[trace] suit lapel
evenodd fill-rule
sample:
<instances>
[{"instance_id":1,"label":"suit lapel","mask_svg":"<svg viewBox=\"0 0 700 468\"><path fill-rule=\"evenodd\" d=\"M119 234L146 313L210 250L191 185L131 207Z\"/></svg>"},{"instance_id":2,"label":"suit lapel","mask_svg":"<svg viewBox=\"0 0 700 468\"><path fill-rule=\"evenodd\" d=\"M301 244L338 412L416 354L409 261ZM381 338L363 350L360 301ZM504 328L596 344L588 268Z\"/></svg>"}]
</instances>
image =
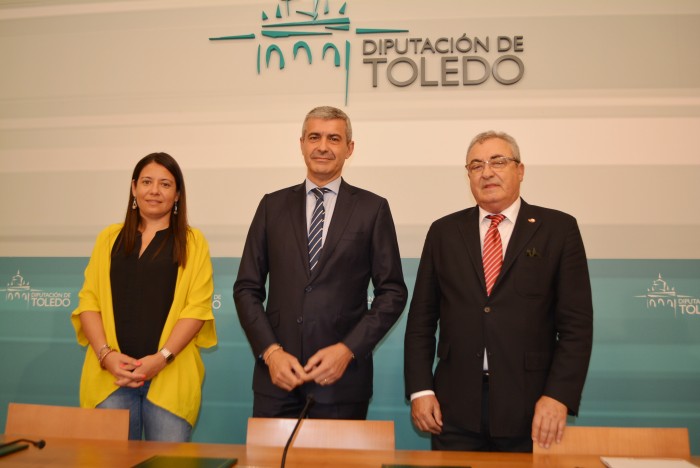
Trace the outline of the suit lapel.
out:
<instances>
[{"instance_id":1,"label":"suit lapel","mask_svg":"<svg viewBox=\"0 0 700 468\"><path fill-rule=\"evenodd\" d=\"M500 280L510 268L535 233L540 228L542 221L536 215L537 211L533 207L522 200L521 205L511 238L507 247L503 266L497 282L494 286L494 290L496 289Z\"/></svg>"},{"instance_id":2,"label":"suit lapel","mask_svg":"<svg viewBox=\"0 0 700 468\"><path fill-rule=\"evenodd\" d=\"M314 270L312 277L318 276L328 262L337 246L340 239L345 231L356 203L356 188L348 184L342 178L334 209L330 225L326 236L318 263Z\"/></svg>"},{"instance_id":3,"label":"suit lapel","mask_svg":"<svg viewBox=\"0 0 700 468\"><path fill-rule=\"evenodd\" d=\"M306 196L305 183L292 187L288 194L286 202L287 204L287 213L288 213L298 248L299 255L299 259L305 266L306 273L310 276L308 250L308 238L306 218Z\"/></svg>"},{"instance_id":4,"label":"suit lapel","mask_svg":"<svg viewBox=\"0 0 700 468\"><path fill-rule=\"evenodd\" d=\"M478 206L466 210L463 222L458 223L460 234L465 244L469 258L476 275L480 280L483 289L485 292L485 282L481 250L481 244L479 232L479 211Z\"/></svg>"}]
</instances>

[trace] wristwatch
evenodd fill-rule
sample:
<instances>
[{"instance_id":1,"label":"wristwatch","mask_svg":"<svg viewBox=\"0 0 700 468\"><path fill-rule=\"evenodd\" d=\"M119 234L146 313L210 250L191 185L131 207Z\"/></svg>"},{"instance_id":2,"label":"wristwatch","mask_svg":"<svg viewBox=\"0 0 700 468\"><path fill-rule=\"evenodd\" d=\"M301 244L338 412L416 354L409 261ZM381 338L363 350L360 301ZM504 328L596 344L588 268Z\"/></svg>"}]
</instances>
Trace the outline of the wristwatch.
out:
<instances>
[{"instance_id":1,"label":"wristwatch","mask_svg":"<svg viewBox=\"0 0 700 468\"><path fill-rule=\"evenodd\" d=\"M162 348L161 348L159 352L164 358L167 364L171 363L174 360L175 356L171 351L164 347Z\"/></svg>"}]
</instances>

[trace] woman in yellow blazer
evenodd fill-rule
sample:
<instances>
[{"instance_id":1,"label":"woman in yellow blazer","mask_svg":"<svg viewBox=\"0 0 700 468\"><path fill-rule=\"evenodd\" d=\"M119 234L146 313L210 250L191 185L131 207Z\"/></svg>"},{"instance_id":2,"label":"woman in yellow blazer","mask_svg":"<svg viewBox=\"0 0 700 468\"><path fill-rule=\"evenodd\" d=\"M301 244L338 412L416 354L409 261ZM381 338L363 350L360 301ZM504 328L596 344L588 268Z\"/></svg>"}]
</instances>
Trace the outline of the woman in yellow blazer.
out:
<instances>
[{"instance_id":1,"label":"woman in yellow blazer","mask_svg":"<svg viewBox=\"0 0 700 468\"><path fill-rule=\"evenodd\" d=\"M153 153L140 160L134 169L130 186L129 203L124 223L109 226L99 234L85 273L85 281L79 296L80 301L71 318L79 344L88 346L81 376L80 401L82 407L125 408L130 410L130 439L188 441L199 412L204 368L198 348L214 346L217 341L211 303L213 291L213 272L207 242L201 232L188 225L184 180L178 163L167 153Z\"/></svg>"}]
</instances>

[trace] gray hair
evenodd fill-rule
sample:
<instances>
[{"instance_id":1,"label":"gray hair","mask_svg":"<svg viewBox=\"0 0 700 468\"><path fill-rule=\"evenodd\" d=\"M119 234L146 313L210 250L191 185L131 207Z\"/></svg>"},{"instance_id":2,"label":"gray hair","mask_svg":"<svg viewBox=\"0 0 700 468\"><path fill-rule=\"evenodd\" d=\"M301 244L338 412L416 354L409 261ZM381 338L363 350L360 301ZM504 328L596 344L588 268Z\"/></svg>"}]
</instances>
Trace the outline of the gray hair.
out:
<instances>
[{"instance_id":1,"label":"gray hair","mask_svg":"<svg viewBox=\"0 0 700 468\"><path fill-rule=\"evenodd\" d=\"M515 139L507 133L493 130L489 130L478 134L472 140L468 148L467 155L476 144L480 144L488 140L496 138L500 139L508 143L511 149L512 156L516 161L521 162L519 147Z\"/></svg>"},{"instance_id":2,"label":"gray hair","mask_svg":"<svg viewBox=\"0 0 700 468\"><path fill-rule=\"evenodd\" d=\"M313 119L332 120L336 119L343 120L346 125L346 138L348 143L352 141L352 128L349 116L341 110L337 108L329 106L321 106L313 109L307 114L304 120L302 128L302 133L301 137L304 138L306 131L306 124L309 119Z\"/></svg>"}]
</instances>

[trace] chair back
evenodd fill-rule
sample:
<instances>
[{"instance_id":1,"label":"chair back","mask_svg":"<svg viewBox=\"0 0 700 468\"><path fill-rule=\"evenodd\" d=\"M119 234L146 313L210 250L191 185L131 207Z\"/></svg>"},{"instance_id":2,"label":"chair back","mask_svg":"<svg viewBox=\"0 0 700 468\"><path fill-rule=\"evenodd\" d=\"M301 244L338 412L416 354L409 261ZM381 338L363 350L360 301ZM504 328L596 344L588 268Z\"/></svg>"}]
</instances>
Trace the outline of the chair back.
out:
<instances>
[{"instance_id":1,"label":"chair back","mask_svg":"<svg viewBox=\"0 0 700 468\"><path fill-rule=\"evenodd\" d=\"M557 454L590 455L629 457L673 457L686 458L690 456L689 438L687 428L639 428L566 426L563 439L560 444L553 443L548 450L540 447L535 443L533 449L534 454Z\"/></svg>"},{"instance_id":2,"label":"chair back","mask_svg":"<svg viewBox=\"0 0 700 468\"><path fill-rule=\"evenodd\" d=\"M292 447L378 450L395 450L394 421L364 420L303 419L291 444ZM275 418L249 418L248 422L246 443L250 446L266 446L281 447L285 446L296 424L297 419Z\"/></svg>"},{"instance_id":3,"label":"chair back","mask_svg":"<svg viewBox=\"0 0 700 468\"><path fill-rule=\"evenodd\" d=\"M9 403L5 430L5 434L16 436L72 438L108 440L128 440L129 426L129 411L125 409L99 409L18 403Z\"/></svg>"}]
</instances>

